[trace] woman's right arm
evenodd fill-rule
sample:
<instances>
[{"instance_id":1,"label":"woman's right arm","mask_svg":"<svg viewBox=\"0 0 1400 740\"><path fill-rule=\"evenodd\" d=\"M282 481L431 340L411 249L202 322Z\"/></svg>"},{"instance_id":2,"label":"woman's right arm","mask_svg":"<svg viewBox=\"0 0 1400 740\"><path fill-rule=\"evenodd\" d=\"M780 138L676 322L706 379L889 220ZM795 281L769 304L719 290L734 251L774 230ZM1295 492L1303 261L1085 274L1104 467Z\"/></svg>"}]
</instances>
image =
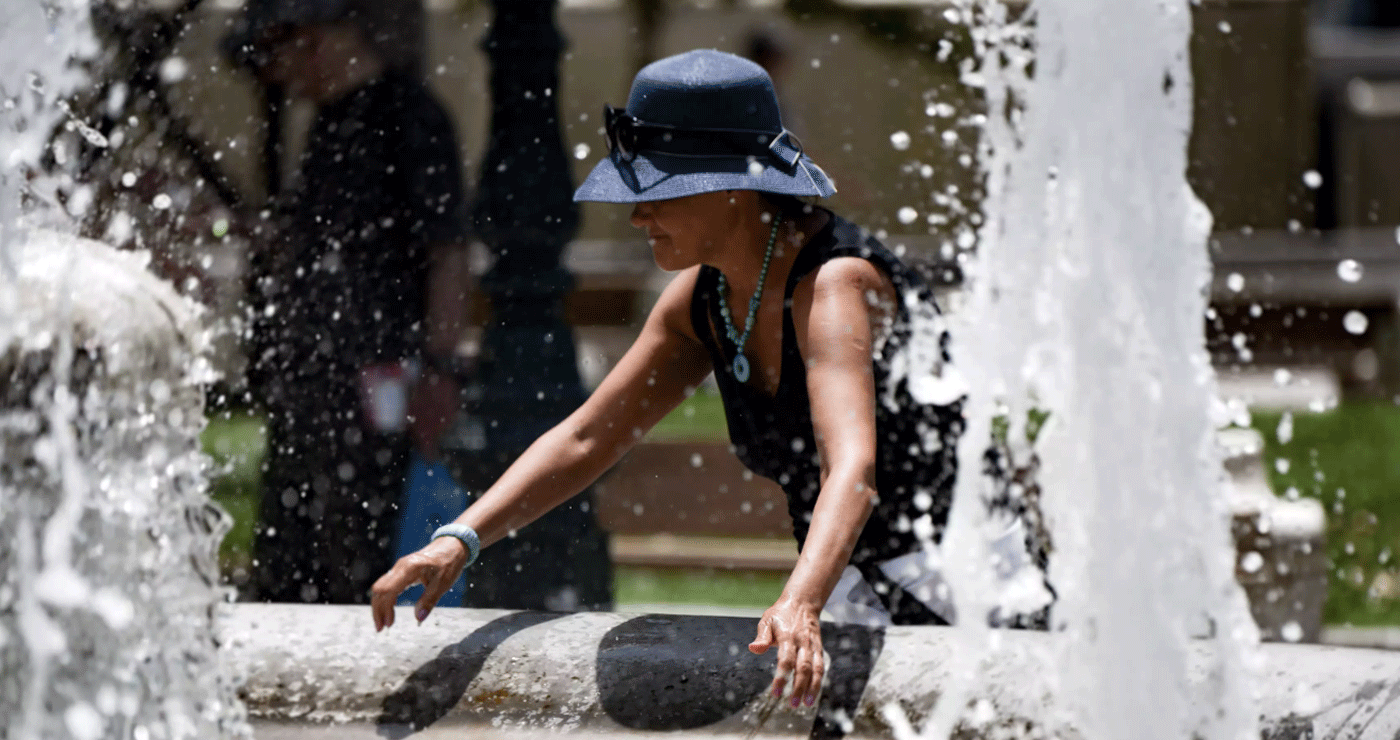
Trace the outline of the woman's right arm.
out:
<instances>
[{"instance_id":1,"label":"woman's right arm","mask_svg":"<svg viewBox=\"0 0 1400 740\"><path fill-rule=\"evenodd\" d=\"M691 327L690 304L699 268L691 268L674 279L663 292L635 342L595 392L576 411L538 439L455 521L475 529L484 548L531 522L586 488L623 456L641 436L692 392L711 370L708 354ZM465 546L454 537L443 537L400 559L372 588L372 610L377 631L394 623L393 605L402 591L419 582L426 587L415 612L420 622L456 579L468 559Z\"/></svg>"}]
</instances>

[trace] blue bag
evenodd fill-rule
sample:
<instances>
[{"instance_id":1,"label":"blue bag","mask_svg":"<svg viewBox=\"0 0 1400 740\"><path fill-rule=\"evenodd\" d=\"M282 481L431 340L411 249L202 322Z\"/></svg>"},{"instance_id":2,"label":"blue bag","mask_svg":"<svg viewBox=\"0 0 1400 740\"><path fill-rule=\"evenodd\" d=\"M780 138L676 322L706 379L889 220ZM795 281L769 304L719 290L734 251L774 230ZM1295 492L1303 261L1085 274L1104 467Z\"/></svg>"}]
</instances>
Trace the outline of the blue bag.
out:
<instances>
[{"instance_id":1,"label":"blue bag","mask_svg":"<svg viewBox=\"0 0 1400 740\"><path fill-rule=\"evenodd\" d=\"M411 454L405 487L400 506L398 533L396 540L396 558L415 552L427 544L436 528L452 521L464 511L468 503L468 496L465 490L456 484L442 460L427 462L416 451ZM439 601L437 606L461 606L465 585L465 572ZM415 585L398 597L397 605L413 605L423 592L423 586Z\"/></svg>"}]
</instances>

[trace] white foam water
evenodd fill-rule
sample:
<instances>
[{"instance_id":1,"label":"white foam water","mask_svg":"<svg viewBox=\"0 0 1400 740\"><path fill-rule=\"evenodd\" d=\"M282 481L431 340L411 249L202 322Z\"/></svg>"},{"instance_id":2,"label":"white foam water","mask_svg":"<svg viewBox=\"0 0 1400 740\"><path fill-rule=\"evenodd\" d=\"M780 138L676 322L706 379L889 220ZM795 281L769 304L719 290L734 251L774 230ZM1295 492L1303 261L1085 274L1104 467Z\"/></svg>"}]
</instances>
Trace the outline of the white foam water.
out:
<instances>
[{"instance_id":1,"label":"white foam water","mask_svg":"<svg viewBox=\"0 0 1400 740\"><path fill-rule=\"evenodd\" d=\"M0 264L0 736L15 740L228 738L247 735L241 707L219 662L213 628L222 595L215 556L227 519L208 499L198 435L204 424L201 385L211 380L197 307L146 271L146 257L78 238L48 195L64 175L43 172L39 165L54 130L68 116L63 97L84 82L80 61L93 55L86 2L9 2L0 23Z\"/></svg>"},{"instance_id":2,"label":"white foam water","mask_svg":"<svg viewBox=\"0 0 1400 740\"><path fill-rule=\"evenodd\" d=\"M1058 592L1050 628L1068 638L1051 642L1043 675L1025 678L1046 684L1048 729L1088 738L1258 738L1249 679L1257 633L1235 581L1220 461L1210 411L1215 388L1202 330L1210 266L1205 243L1212 219L1186 183L1186 152L1193 114L1189 54L1192 9L1188 0L1040 0L1019 16L1000 3L967 1L957 7L971 23L977 57L965 69L964 82L983 88L988 112L981 152L987 191L976 256L968 266L968 295L955 332L955 359L972 386L960 459L962 471L979 470L993 415L1008 419L1013 450L1025 454L1026 420L1033 407L1051 414L1037 441L1044 512L1054 540L1049 577ZM1004 596L988 578L988 544L995 531L982 502L990 495L985 477L961 475L943 549L960 614L984 614ZM964 646L951 673L960 677L922 728L926 737L945 737L975 716L979 668L995 658L997 638L980 619L962 619ZM1205 670L1190 668L1188 646L1195 639L1208 639L1215 648Z\"/></svg>"}]
</instances>

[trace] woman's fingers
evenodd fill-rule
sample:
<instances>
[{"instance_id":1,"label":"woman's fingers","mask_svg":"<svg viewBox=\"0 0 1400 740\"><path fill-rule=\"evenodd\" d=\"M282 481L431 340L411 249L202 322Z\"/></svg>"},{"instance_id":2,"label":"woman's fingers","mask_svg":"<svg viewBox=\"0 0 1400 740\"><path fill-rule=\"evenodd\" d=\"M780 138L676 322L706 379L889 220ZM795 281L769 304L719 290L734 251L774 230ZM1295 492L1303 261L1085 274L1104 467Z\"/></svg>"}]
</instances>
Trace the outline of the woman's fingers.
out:
<instances>
[{"instance_id":1,"label":"woman's fingers","mask_svg":"<svg viewBox=\"0 0 1400 740\"><path fill-rule=\"evenodd\" d=\"M404 588L395 586L398 580L398 564L394 568L376 580L371 590L372 597L371 604L376 631L381 631L394 623L394 613L393 609L398 595Z\"/></svg>"},{"instance_id":2,"label":"woman's fingers","mask_svg":"<svg viewBox=\"0 0 1400 740\"><path fill-rule=\"evenodd\" d=\"M752 653L762 655L771 647L773 640L773 632L769 618L765 616L759 622L755 640L749 645L749 649Z\"/></svg>"},{"instance_id":3,"label":"woman's fingers","mask_svg":"<svg viewBox=\"0 0 1400 740\"><path fill-rule=\"evenodd\" d=\"M377 632L394 624L394 607L399 595L409 587L424 580L424 570L428 567L415 553L400 558L390 570L378 579L372 587L372 610Z\"/></svg>"},{"instance_id":4,"label":"woman's fingers","mask_svg":"<svg viewBox=\"0 0 1400 740\"><path fill-rule=\"evenodd\" d=\"M811 658L812 652L809 645L803 643L797 647L796 664L793 674L793 683L791 695L791 703L792 707L798 707L809 694L812 688L813 670Z\"/></svg>"},{"instance_id":5,"label":"woman's fingers","mask_svg":"<svg viewBox=\"0 0 1400 740\"><path fill-rule=\"evenodd\" d=\"M775 676L772 686L772 692L775 697L781 697L791 675L796 667L798 649L793 635L790 631L784 630L777 633L778 659Z\"/></svg>"},{"instance_id":6,"label":"woman's fingers","mask_svg":"<svg viewBox=\"0 0 1400 740\"><path fill-rule=\"evenodd\" d=\"M424 593L417 603L416 616L421 624L441 597L450 589L466 562L466 546L455 538L444 537L433 541L420 550L400 558L391 569L377 580L372 588L372 610L377 632L394 623L393 608L400 594L409 587L420 583L424 585Z\"/></svg>"},{"instance_id":7,"label":"woman's fingers","mask_svg":"<svg viewBox=\"0 0 1400 740\"><path fill-rule=\"evenodd\" d=\"M456 575L446 575L446 569L438 568L433 568L430 573L425 573L423 580L425 590L416 604L415 615L420 624L424 621L440 599L450 589Z\"/></svg>"},{"instance_id":8,"label":"woman's fingers","mask_svg":"<svg viewBox=\"0 0 1400 740\"><path fill-rule=\"evenodd\" d=\"M775 645L779 651L771 691L775 697L781 697L790 684L792 707L805 703L811 707L820 691L825 665L821 643L820 626L816 621L799 620L796 627L789 626L779 617L767 615L759 622L757 639L749 645L752 652L762 654Z\"/></svg>"},{"instance_id":9,"label":"woman's fingers","mask_svg":"<svg viewBox=\"0 0 1400 740\"><path fill-rule=\"evenodd\" d=\"M792 690L792 704L795 708L802 702L811 707L815 702L823 682L825 668L823 651L819 632L805 636L798 650Z\"/></svg>"}]
</instances>

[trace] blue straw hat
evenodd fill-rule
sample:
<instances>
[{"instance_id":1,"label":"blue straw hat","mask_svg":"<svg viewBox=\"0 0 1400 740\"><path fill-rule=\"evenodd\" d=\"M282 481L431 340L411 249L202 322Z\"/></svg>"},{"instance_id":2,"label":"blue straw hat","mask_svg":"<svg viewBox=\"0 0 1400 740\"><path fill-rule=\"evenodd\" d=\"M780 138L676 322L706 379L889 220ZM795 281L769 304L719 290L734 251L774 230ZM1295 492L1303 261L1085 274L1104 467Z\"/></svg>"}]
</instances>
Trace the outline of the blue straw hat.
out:
<instances>
[{"instance_id":1,"label":"blue straw hat","mask_svg":"<svg viewBox=\"0 0 1400 740\"><path fill-rule=\"evenodd\" d=\"M608 157L598 163L574 195L574 201L629 203L661 200L729 189L745 189L797 196L830 196L836 191L825 173L802 152L801 143L782 126L776 94L768 74L759 65L737 56L714 50L695 50L656 61L636 74L625 111L605 107L604 123L609 147Z\"/></svg>"}]
</instances>

